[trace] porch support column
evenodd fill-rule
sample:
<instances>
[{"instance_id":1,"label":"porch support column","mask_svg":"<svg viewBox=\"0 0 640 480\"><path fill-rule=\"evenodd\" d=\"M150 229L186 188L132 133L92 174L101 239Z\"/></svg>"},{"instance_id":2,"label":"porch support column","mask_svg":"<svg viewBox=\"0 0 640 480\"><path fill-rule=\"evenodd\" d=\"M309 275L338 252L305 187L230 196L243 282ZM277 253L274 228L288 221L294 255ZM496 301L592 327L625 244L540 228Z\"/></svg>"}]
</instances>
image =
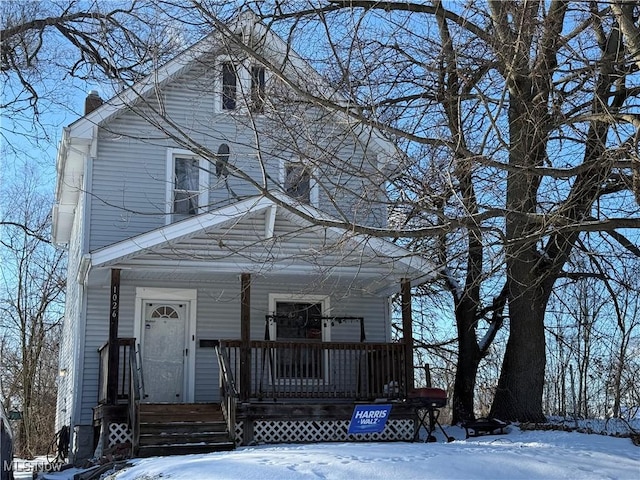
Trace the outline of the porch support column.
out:
<instances>
[{"instance_id":1,"label":"porch support column","mask_svg":"<svg viewBox=\"0 0 640 480\"><path fill-rule=\"evenodd\" d=\"M251 380L251 361L250 338L250 288L251 276L248 272L241 274L241 336L240 359L240 367L239 390L240 400L244 402L248 401L250 396Z\"/></svg>"},{"instance_id":2,"label":"porch support column","mask_svg":"<svg viewBox=\"0 0 640 480\"><path fill-rule=\"evenodd\" d=\"M410 280L405 278L401 280L401 305L403 329L404 355L406 378L406 392L414 389L414 376L413 353L412 315L412 303L411 284Z\"/></svg>"},{"instance_id":3,"label":"porch support column","mask_svg":"<svg viewBox=\"0 0 640 480\"><path fill-rule=\"evenodd\" d=\"M118 329L119 319L120 289L120 269L111 269L111 284L109 296L110 305L109 322L108 355L107 394L107 404L114 405L117 403L117 387L118 381L119 359Z\"/></svg>"}]
</instances>

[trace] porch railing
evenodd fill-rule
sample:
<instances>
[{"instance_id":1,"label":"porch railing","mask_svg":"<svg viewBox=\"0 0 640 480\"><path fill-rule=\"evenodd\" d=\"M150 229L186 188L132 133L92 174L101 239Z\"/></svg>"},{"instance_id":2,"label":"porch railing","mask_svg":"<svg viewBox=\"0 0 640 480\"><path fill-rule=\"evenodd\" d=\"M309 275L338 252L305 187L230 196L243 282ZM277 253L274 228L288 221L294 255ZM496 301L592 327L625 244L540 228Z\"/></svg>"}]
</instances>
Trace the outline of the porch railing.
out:
<instances>
[{"instance_id":1,"label":"porch railing","mask_svg":"<svg viewBox=\"0 0 640 480\"><path fill-rule=\"evenodd\" d=\"M131 380L130 375L130 360L131 356L135 356L135 338L118 338L118 364L117 383L115 386L115 398L110 401L109 397L108 370L108 358L109 346L108 342L98 349L100 359L99 366L99 381L98 404L117 403L125 403L129 400L130 384Z\"/></svg>"},{"instance_id":2,"label":"porch railing","mask_svg":"<svg viewBox=\"0 0 640 480\"><path fill-rule=\"evenodd\" d=\"M229 355L230 351L225 348L220 348L220 344L216 344L215 347L216 356L218 361L219 373L220 398L227 424L227 430L230 441L235 441L236 407L239 397L234 378L231 368Z\"/></svg>"},{"instance_id":3,"label":"porch railing","mask_svg":"<svg viewBox=\"0 0 640 480\"><path fill-rule=\"evenodd\" d=\"M238 385L249 385L250 392L239 392L240 398L271 399L293 398L304 399L324 398L366 400L381 398L390 399L405 398L407 387L403 345L386 343L357 343L302 341L251 341L249 345L250 355L250 368L240 368L242 342L238 340L224 340L220 342L221 351L228 357L230 372Z\"/></svg>"}]
</instances>

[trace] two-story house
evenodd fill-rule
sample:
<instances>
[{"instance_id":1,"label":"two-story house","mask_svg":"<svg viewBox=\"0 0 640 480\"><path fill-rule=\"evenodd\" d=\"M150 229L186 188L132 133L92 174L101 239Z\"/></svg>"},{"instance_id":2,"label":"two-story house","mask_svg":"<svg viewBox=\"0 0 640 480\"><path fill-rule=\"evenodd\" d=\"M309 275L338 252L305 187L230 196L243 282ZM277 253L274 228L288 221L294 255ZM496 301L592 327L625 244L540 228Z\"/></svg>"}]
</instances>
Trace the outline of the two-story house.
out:
<instances>
[{"instance_id":1,"label":"two-story house","mask_svg":"<svg viewBox=\"0 0 640 480\"><path fill-rule=\"evenodd\" d=\"M93 91L87 99L87 114L64 129L58 153L56 202L53 215L53 241L68 248L69 262L64 331L61 343L57 427L70 426L72 459L79 460L120 443L131 442L134 455L204 451L254 442L348 440L347 426L355 403L381 400L395 402L384 432L361 438L411 439L414 427L413 414L402 402L414 382L411 340L411 287L432 275L433 265L373 233L386 226L385 179L398 165L397 149L375 130L350 121L344 110L326 108L312 97L346 105L288 45L248 14L226 28L215 32L144 79L104 102ZM392 341L390 297L402 292L404 341ZM369 228L354 230L353 223Z\"/></svg>"}]
</instances>

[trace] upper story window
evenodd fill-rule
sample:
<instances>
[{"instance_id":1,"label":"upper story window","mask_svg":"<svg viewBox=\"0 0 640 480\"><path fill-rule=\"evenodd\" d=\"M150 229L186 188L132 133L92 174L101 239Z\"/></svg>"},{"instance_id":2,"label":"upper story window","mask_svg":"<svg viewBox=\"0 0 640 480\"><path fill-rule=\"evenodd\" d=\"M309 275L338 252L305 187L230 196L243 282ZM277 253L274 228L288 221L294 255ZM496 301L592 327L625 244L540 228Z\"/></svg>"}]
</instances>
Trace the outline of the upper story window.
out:
<instances>
[{"instance_id":1,"label":"upper story window","mask_svg":"<svg viewBox=\"0 0 640 480\"><path fill-rule=\"evenodd\" d=\"M251 68L251 90L250 88L251 95L250 110L255 113L264 113L265 97L265 67L254 65Z\"/></svg>"},{"instance_id":2,"label":"upper story window","mask_svg":"<svg viewBox=\"0 0 640 480\"><path fill-rule=\"evenodd\" d=\"M235 110L237 105L237 91L238 77L236 67L231 61L226 61L222 63L222 110Z\"/></svg>"},{"instance_id":3,"label":"upper story window","mask_svg":"<svg viewBox=\"0 0 640 480\"><path fill-rule=\"evenodd\" d=\"M228 144L221 144L218 149L216 156L216 176L220 179L225 179L228 175L228 166L230 154L230 150Z\"/></svg>"},{"instance_id":4,"label":"upper story window","mask_svg":"<svg viewBox=\"0 0 640 480\"><path fill-rule=\"evenodd\" d=\"M266 82L267 76L265 67L249 63L249 61L234 61L227 57L222 59L219 65L218 90L220 97L218 108L223 111L236 111L242 108L253 113L263 113L266 102Z\"/></svg>"},{"instance_id":5,"label":"upper story window","mask_svg":"<svg viewBox=\"0 0 640 480\"><path fill-rule=\"evenodd\" d=\"M207 171L204 164L204 160L188 151L175 149L169 149L167 157L167 213L184 216L197 214L204 210L208 202L207 185Z\"/></svg>"},{"instance_id":6,"label":"upper story window","mask_svg":"<svg viewBox=\"0 0 640 480\"><path fill-rule=\"evenodd\" d=\"M197 213L199 204L198 200L199 196L199 163L197 158L191 157L180 157L176 156L174 160L174 184L173 207L173 212L178 214L193 215Z\"/></svg>"},{"instance_id":7,"label":"upper story window","mask_svg":"<svg viewBox=\"0 0 640 480\"><path fill-rule=\"evenodd\" d=\"M311 176L308 168L300 163L292 163L285 166L284 179L284 189L287 194L300 202L310 204L311 202Z\"/></svg>"}]
</instances>

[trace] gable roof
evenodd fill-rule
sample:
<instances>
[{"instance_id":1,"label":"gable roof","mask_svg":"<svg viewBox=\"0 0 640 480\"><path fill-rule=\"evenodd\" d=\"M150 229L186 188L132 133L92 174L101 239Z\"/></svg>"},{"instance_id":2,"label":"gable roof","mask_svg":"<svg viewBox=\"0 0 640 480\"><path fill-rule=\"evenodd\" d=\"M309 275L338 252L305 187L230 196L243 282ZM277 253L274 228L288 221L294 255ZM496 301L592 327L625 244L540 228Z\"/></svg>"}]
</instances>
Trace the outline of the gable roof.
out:
<instances>
[{"instance_id":1,"label":"gable roof","mask_svg":"<svg viewBox=\"0 0 640 480\"><path fill-rule=\"evenodd\" d=\"M251 197L232 205L178 222L94 251L89 256L91 268L115 267L119 268L154 269L189 272L240 272L296 275L300 274L324 277L335 274L353 287L375 293L397 290L401 278L410 279L415 286L434 275L436 267L425 259L384 239L358 234L344 228L319 226L305 219L298 213L322 220L335 221L313 207L296 205L294 200L280 193L274 200L261 196Z\"/></svg>"},{"instance_id":2,"label":"gable roof","mask_svg":"<svg viewBox=\"0 0 640 480\"><path fill-rule=\"evenodd\" d=\"M163 86L195 62L213 51L225 38L240 32L249 32L265 46L265 57L283 70L285 74L295 76L294 80L303 85L313 84L315 92L326 100L330 100L342 106L352 103L332 88L322 88L327 83L312 66L292 49L285 41L260 21L258 17L250 11L245 11L229 24L226 32L216 31L197 42L141 80L114 96L92 112L80 118L67 127L70 137L90 139L93 134L93 128L112 118L125 108L132 105L155 88ZM358 135L369 143L373 141L375 146L382 151L391 155L398 153L397 147L375 128L364 125L359 125L355 127ZM344 116L343 122L352 123ZM281 63L282 58L286 58L286 63Z\"/></svg>"},{"instance_id":3,"label":"gable roof","mask_svg":"<svg viewBox=\"0 0 640 480\"><path fill-rule=\"evenodd\" d=\"M64 128L58 152L57 169L56 202L53 213L53 242L57 244L69 243L75 210L82 187L81 183L84 177L85 157L95 155L97 131L96 127L107 122L137 102L154 89L165 85L195 62L214 50L215 46L220 44L224 35L249 31L269 47L266 52L275 59L273 64L278 65L277 57L286 58L287 64L283 67L293 74L301 84L313 84L326 100L331 100L343 105L349 104L340 94L328 88L321 88L325 83L321 76L301 57L290 49L289 45L258 19L256 15L249 11L244 11L230 24L226 33L219 31L213 33L191 46L146 77L108 100L96 109ZM347 115L341 112L334 112L344 124L366 144L371 145L389 157L395 157L398 153L397 147L376 129L365 125L354 125Z\"/></svg>"}]
</instances>

